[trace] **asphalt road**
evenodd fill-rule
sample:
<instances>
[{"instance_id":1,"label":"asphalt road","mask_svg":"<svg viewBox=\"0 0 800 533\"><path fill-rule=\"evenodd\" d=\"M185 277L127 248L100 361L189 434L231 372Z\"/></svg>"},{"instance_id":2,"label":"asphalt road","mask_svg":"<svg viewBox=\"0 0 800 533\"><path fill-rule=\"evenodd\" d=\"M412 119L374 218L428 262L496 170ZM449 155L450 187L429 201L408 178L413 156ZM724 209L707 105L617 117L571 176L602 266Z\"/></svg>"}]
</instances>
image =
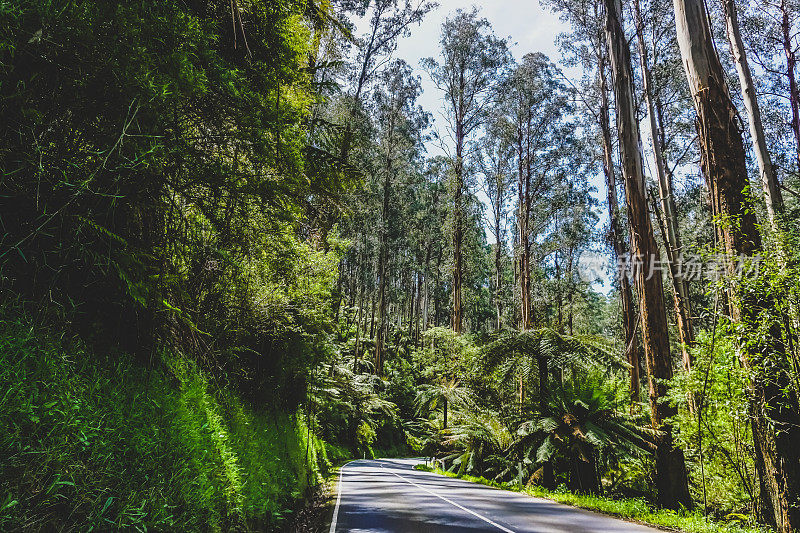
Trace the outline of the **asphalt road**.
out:
<instances>
[{"instance_id":1,"label":"asphalt road","mask_svg":"<svg viewBox=\"0 0 800 533\"><path fill-rule=\"evenodd\" d=\"M519 533L526 532L564 532L655 533L660 530L647 527L549 501L412 469L420 461L416 459L385 459L381 460L359 460L348 463L341 470L336 505L329 532L493 532Z\"/></svg>"}]
</instances>

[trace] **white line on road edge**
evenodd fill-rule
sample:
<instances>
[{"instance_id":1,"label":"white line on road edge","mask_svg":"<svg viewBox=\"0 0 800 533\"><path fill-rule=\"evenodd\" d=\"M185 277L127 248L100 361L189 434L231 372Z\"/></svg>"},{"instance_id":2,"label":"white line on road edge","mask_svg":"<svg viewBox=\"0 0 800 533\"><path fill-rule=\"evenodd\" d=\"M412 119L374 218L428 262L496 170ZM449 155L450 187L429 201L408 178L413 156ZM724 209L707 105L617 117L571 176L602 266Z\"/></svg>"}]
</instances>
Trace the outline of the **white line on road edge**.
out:
<instances>
[{"instance_id":1,"label":"white line on road edge","mask_svg":"<svg viewBox=\"0 0 800 533\"><path fill-rule=\"evenodd\" d=\"M423 486L416 483L394 472L389 472L406 482L462 510L467 512L507 533L515 533L515 532L487 518L476 512L469 509L438 494L437 494ZM386 468L381 464L381 468ZM331 529L331 533L333 533L333 529Z\"/></svg>"},{"instance_id":2,"label":"white line on road edge","mask_svg":"<svg viewBox=\"0 0 800 533\"><path fill-rule=\"evenodd\" d=\"M341 496L343 486L342 484L343 470L346 465L354 461L351 461L340 467L340 474L339 479L337 499L329 531L329 533L335 533L336 528L339 509L340 508Z\"/></svg>"}]
</instances>

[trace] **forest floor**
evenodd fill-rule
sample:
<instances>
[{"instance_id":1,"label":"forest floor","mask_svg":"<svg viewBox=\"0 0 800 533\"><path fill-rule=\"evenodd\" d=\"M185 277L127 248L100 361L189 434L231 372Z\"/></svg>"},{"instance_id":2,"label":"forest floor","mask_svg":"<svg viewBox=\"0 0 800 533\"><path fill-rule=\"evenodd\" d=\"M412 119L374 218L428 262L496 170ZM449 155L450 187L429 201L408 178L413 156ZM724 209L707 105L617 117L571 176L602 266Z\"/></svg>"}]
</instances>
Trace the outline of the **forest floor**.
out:
<instances>
[{"instance_id":1,"label":"forest floor","mask_svg":"<svg viewBox=\"0 0 800 533\"><path fill-rule=\"evenodd\" d=\"M339 471L335 471L323 483L316 487L313 494L307 498L303 507L293 517L290 524L284 527L283 531L295 533L322 533L328 531L330 520L336 498L336 482Z\"/></svg>"}]
</instances>

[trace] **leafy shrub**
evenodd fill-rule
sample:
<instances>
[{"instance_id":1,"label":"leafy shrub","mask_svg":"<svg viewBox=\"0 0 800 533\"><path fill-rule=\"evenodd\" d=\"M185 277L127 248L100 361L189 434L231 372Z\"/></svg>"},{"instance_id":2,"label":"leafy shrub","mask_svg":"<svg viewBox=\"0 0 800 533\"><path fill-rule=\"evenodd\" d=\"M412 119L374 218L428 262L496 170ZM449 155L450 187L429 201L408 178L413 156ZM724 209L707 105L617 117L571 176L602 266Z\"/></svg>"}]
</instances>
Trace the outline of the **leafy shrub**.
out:
<instances>
[{"instance_id":1,"label":"leafy shrub","mask_svg":"<svg viewBox=\"0 0 800 533\"><path fill-rule=\"evenodd\" d=\"M363 454L370 458L374 457L374 455L371 447L374 443L376 439L376 435L375 431L370 424L363 420L358 426L356 433L356 440L359 453Z\"/></svg>"}]
</instances>

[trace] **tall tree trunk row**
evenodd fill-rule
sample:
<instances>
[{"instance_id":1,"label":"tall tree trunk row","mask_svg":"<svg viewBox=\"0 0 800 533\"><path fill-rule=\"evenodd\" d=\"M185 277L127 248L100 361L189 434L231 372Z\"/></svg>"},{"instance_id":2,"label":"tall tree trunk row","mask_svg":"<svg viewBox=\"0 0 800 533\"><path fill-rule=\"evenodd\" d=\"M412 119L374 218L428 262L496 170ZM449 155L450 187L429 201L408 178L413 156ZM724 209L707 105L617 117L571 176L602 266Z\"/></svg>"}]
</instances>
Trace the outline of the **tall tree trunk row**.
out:
<instances>
[{"instance_id":1,"label":"tall tree trunk row","mask_svg":"<svg viewBox=\"0 0 800 533\"><path fill-rule=\"evenodd\" d=\"M683 275L683 253L671 180L667 172L661 141L658 134L656 111L654 102L652 77L648 59L648 53L644 37L644 23L641 12L640 0L633 0L636 30L645 97L648 112L649 132L654 155L661 207L664 219L665 241L670 277L674 290L673 294L679 335L682 348L683 368L688 371L692 365L690 349L694 342L688 282Z\"/></svg>"},{"instance_id":2,"label":"tall tree trunk row","mask_svg":"<svg viewBox=\"0 0 800 533\"><path fill-rule=\"evenodd\" d=\"M714 48L704 4L699 0L674 0L678 39L684 66L696 109L702 160L716 220L720 221L719 231L727 254L753 256L761 251L761 240L750 200L747 195L748 181L743 141L737 125L735 108L729 94L721 64ZM797 501L800 490L800 418L790 376L779 323L774 318L765 337L758 332L765 311L768 315L773 305L768 295L735 290L729 297L732 320L742 322L746 335L759 340L758 344L740 346L741 363L750 373L750 402L754 443L757 451L756 466L771 503L777 531L787 533L800 528L800 508ZM765 372L765 366L769 368L769 376Z\"/></svg>"},{"instance_id":3,"label":"tall tree trunk row","mask_svg":"<svg viewBox=\"0 0 800 533\"><path fill-rule=\"evenodd\" d=\"M692 507L683 452L674 446L671 426L665 421L676 413L676 409L663 401L667 391L666 381L673 377L666 313L661 275L648 276L649 265L660 264L659 252L654 236L648 208L642 158L639 146L639 134L633 95L633 83L630 53L622 24L622 6L620 0L605 0L606 16L606 35L614 78L618 130L629 221L632 230L631 249L637 272L643 343L648 375L652 424L659 432L656 453L656 482L659 504L668 508Z\"/></svg>"},{"instance_id":4,"label":"tall tree trunk row","mask_svg":"<svg viewBox=\"0 0 800 533\"><path fill-rule=\"evenodd\" d=\"M741 36L735 2L734 0L724 0L727 33L738 75L744 104L747 112L748 122L754 152L759 166L759 170L770 226L775 231L779 230L776 218L783 210L783 200L775 169L772 163L768 150L755 87Z\"/></svg>"}]
</instances>

